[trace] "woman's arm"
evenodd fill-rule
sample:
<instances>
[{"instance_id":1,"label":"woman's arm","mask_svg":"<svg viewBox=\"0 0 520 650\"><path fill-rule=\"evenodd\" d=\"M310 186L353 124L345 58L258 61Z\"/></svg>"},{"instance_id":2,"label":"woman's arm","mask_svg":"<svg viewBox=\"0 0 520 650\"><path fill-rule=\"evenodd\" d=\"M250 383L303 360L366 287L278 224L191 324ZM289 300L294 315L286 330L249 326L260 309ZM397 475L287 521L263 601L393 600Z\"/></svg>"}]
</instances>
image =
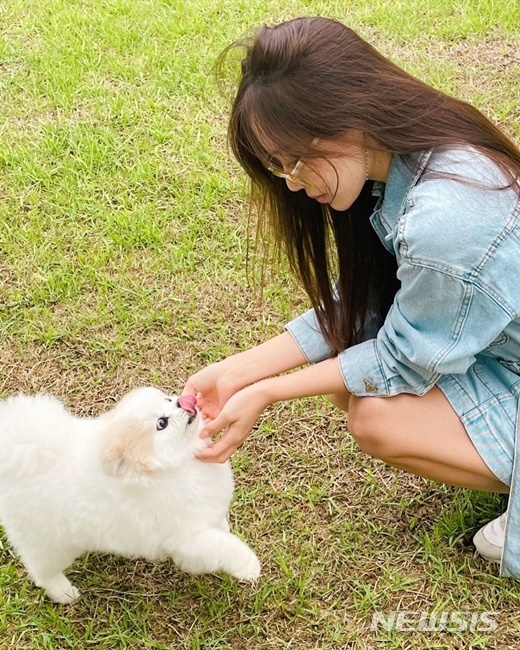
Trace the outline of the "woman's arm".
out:
<instances>
[{"instance_id":1,"label":"woman's arm","mask_svg":"<svg viewBox=\"0 0 520 650\"><path fill-rule=\"evenodd\" d=\"M251 387L264 397L267 404L272 404L276 402L314 396L331 394L341 392L346 390L344 381L341 374L337 357L334 357L292 373L266 379Z\"/></svg>"},{"instance_id":2,"label":"woman's arm","mask_svg":"<svg viewBox=\"0 0 520 650\"><path fill-rule=\"evenodd\" d=\"M317 395L323 395L345 391L345 385L339 367L337 358L332 358L289 374L262 380L239 391L229 399L217 417L205 425L201 437L211 437L219 434L222 430L227 429L220 439L202 451L197 455L200 460L220 463L225 462L247 437L262 411L269 405L278 401Z\"/></svg>"}]
</instances>

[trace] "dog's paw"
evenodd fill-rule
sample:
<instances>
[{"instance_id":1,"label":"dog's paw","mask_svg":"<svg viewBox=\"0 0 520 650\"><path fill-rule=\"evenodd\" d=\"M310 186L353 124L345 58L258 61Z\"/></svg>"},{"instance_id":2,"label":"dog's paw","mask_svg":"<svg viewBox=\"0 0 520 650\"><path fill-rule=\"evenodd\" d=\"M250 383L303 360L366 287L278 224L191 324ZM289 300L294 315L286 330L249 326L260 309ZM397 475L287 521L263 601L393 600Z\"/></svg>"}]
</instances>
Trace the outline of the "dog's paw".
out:
<instances>
[{"instance_id":1,"label":"dog's paw","mask_svg":"<svg viewBox=\"0 0 520 650\"><path fill-rule=\"evenodd\" d=\"M240 581L252 583L257 581L261 572L261 566L259 561L255 554L249 548L249 553L247 557L240 567L237 567L233 573L234 577Z\"/></svg>"},{"instance_id":2,"label":"dog's paw","mask_svg":"<svg viewBox=\"0 0 520 650\"><path fill-rule=\"evenodd\" d=\"M63 575L61 575L51 581L38 585L44 587L46 595L55 602L61 604L70 604L79 598L80 594L79 590L71 584L69 580Z\"/></svg>"},{"instance_id":3,"label":"dog's paw","mask_svg":"<svg viewBox=\"0 0 520 650\"><path fill-rule=\"evenodd\" d=\"M55 602L61 604L68 604L72 603L78 599L80 595L80 591L72 585L70 587L67 591L63 591L59 593L53 592L52 594L47 591L47 595Z\"/></svg>"}]
</instances>

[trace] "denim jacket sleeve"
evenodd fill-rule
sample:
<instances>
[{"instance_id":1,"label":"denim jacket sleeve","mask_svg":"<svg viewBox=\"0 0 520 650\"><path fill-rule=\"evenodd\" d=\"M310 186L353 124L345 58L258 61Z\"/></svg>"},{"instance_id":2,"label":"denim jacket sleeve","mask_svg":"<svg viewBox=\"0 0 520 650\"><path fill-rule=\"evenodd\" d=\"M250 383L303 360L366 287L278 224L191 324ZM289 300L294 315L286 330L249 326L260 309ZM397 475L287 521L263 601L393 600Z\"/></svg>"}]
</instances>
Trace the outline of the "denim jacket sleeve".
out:
<instances>
[{"instance_id":1,"label":"denim jacket sleeve","mask_svg":"<svg viewBox=\"0 0 520 650\"><path fill-rule=\"evenodd\" d=\"M327 342L321 331L314 309L309 310L286 325L285 328L290 333L308 362L313 363L317 363L330 357L334 356L334 352Z\"/></svg>"},{"instance_id":2,"label":"denim jacket sleeve","mask_svg":"<svg viewBox=\"0 0 520 650\"><path fill-rule=\"evenodd\" d=\"M309 310L286 325L285 328L292 336L301 350L308 362L315 363L331 357L335 354L323 335L316 317L314 308ZM381 325L381 319L375 314L369 315L364 325L363 341L375 337Z\"/></svg>"},{"instance_id":3,"label":"denim jacket sleeve","mask_svg":"<svg viewBox=\"0 0 520 650\"><path fill-rule=\"evenodd\" d=\"M473 282L464 280L449 273L411 263L403 262L398 270L402 285L382 327L375 338L352 347L339 354L340 369L347 388L351 393L360 396L371 395L388 396L400 393L424 394L433 386L441 375L465 373L475 360L475 355L490 345L511 320L510 314L484 288Z\"/></svg>"}]
</instances>

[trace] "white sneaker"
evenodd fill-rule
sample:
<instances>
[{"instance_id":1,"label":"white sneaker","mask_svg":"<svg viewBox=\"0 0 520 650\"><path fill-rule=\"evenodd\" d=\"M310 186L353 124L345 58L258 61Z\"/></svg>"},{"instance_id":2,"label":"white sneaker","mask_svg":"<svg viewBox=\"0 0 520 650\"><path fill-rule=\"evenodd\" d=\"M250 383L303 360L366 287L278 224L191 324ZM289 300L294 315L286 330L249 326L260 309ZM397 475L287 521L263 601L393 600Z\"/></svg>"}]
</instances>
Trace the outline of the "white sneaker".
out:
<instances>
[{"instance_id":1,"label":"white sneaker","mask_svg":"<svg viewBox=\"0 0 520 650\"><path fill-rule=\"evenodd\" d=\"M501 515L488 523L478 530L473 539L474 544L478 553L484 558L489 561L500 563L505 539L505 528L507 515L507 511Z\"/></svg>"}]
</instances>

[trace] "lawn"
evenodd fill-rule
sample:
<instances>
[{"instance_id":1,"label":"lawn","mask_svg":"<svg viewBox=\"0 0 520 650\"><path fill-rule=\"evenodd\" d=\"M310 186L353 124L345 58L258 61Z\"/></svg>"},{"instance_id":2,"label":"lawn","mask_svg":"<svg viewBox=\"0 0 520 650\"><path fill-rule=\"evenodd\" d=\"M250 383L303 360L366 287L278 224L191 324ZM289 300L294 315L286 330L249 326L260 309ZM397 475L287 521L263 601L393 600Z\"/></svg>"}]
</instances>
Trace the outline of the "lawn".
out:
<instances>
[{"instance_id":1,"label":"lawn","mask_svg":"<svg viewBox=\"0 0 520 650\"><path fill-rule=\"evenodd\" d=\"M281 332L284 323L307 307L303 292L291 282L283 265L274 268L262 295L246 268L254 231L247 223L246 181L226 149L227 100L219 91L210 70L223 47L259 25L302 15L319 14L342 19L406 69L439 88L469 100L520 140L520 4L506 0L300 0L253 2L242 0L2 0L0 7L0 292L0 394L52 392L80 416L101 413L131 387L152 384L177 393L194 370ZM32 585L2 533L0 539L0 650L62 650L73 648L159 650L409 648L515 648L520 640L520 583L499 578L496 568L475 557L471 539L478 527L504 509L505 497L450 488L404 474L360 453L350 437L344 417L319 398L274 406L263 415L253 435L233 459L237 490L231 513L232 528L256 550L264 569L258 585L245 586L226 576L189 577L169 562L160 564L92 554L79 559L68 572L83 595L73 606L54 606ZM372 615L397 611L494 613L497 629L450 632L371 630Z\"/></svg>"}]
</instances>

